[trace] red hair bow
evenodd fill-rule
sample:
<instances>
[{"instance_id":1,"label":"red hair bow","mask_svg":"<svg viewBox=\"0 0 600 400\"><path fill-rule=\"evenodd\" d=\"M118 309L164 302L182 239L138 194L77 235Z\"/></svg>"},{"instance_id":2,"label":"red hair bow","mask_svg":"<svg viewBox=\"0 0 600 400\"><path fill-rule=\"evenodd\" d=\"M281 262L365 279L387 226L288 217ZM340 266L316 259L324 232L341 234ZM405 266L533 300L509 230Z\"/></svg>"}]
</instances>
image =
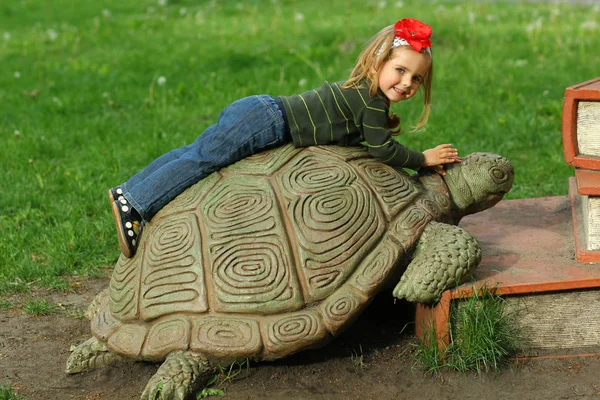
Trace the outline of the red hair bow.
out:
<instances>
[{"instance_id":1,"label":"red hair bow","mask_svg":"<svg viewBox=\"0 0 600 400\"><path fill-rule=\"evenodd\" d=\"M394 26L395 37L403 39L415 50L419 52L424 48L429 48L433 45L430 39L432 32L432 30L430 26L412 18L399 20Z\"/></svg>"}]
</instances>

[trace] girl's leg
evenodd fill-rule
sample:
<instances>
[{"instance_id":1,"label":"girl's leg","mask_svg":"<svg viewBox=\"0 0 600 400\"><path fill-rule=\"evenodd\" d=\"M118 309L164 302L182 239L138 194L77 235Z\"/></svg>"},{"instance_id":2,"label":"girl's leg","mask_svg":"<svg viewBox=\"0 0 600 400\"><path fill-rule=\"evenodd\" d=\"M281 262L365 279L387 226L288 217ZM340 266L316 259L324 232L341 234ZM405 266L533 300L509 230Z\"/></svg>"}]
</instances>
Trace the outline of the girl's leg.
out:
<instances>
[{"instance_id":1,"label":"girl's leg","mask_svg":"<svg viewBox=\"0 0 600 400\"><path fill-rule=\"evenodd\" d=\"M187 188L217 170L249 156L285 143L284 122L280 111L271 97L262 95L245 98L233 103L222 111L216 124L210 127L191 144L168 153L150 164L150 172L144 170L130 179L122 186L125 197L146 221L150 220L159 210Z\"/></svg>"},{"instance_id":2,"label":"girl's leg","mask_svg":"<svg viewBox=\"0 0 600 400\"><path fill-rule=\"evenodd\" d=\"M283 144L287 141L284 128L284 121L281 112L271 97L265 95L249 97L235 102L222 111L216 124L210 127L191 144L165 154L154 161L147 167L118 188L114 188L109 191L113 208L113 212L119 234L119 244L124 256L131 257L135 253L143 225L141 219L148 221L165 205L190 186L217 170L251 155ZM139 226L137 231L130 226ZM138 219L141 225L135 225Z\"/></svg>"},{"instance_id":3,"label":"girl's leg","mask_svg":"<svg viewBox=\"0 0 600 400\"><path fill-rule=\"evenodd\" d=\"M155 159L143 169L127 180L127 185L132 188L145 179L149 176L155 171L163 166L168 163L179 158L182 154L186 152L189 145L175 149L171 150Z\"/></svg>"}]
</instances>

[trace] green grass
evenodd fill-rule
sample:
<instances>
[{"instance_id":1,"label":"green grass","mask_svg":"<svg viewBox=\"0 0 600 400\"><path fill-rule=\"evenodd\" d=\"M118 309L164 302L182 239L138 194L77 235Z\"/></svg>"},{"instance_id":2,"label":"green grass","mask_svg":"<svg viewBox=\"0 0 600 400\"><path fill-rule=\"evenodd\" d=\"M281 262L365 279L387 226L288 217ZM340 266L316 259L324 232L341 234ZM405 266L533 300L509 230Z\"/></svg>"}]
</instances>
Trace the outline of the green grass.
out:
<instances>
[{"instance_id":1,"label":"green grass","mask_svg":"<svg viewBox=\"0 0 600 400\"><path fill-rule=\"evenodd\" d=\"M472 296L461 302L454 302L451 307L450 338L450 344L443 349L438 348L437 337L434 327L427 329L418 347L415 358L416 362L429 372L438 373L444 368L456 370L461 372L474 371L480 373L499 370L507 362L508 357L523 349L522 338L518 322L517 314L507 307L503 297L495 295L493 290L483 286L479 296Z\"/></svg>"},{"instance_id":2,"label":"green grass","mask_svg":"<svg viewBox=\"0 0 600 400\"><path fill-rule=\"evenodd\" d=\"M444 355L444 351L440 348L440 344L437 338L437 332L434 325L424 327L423 331L423 335L418 344L414 356L414 366L422 369L429 373L438 374L446 365Z\"/></svg>"},{"instance_id":3,"label":"green grass","mask_svg":"<svg viewBox=\"0 0 600 400\"><path fill-rule=\"evenodd\" d=\"M11 301L3 299L0 299L0 311L3 310L10 309L14 307L14 305Z\"/></svg>"},{"instance_id":4,"label":"green grass","mask_svg":"<svg viewBox=\"0 0 600 400\"><path fill-rule=\"evenodd\" d=\"M24 398L16 395L13 391L11 386L6 384L0 384L0 400L24 400Z\"/></svg>"},{"instance_id":5,"label":"green grass","mask_svg":"<svg viewBox=\"0 0 600 400\"><path fill-rule=\"evenodd\" d=\"M24 302L22 308L25 313L30 314L36 316L43 316L53 314L57 308L55 304L51 303L44 299L39 300L35 299L31 299Z\"/></svg>"},{"instance_id":6,"label":"green grass","mask_svg":"<svg viewBox=\"0 0 600 400\"><path fill-rule=\"evenodd\" d=\"M77 306L74 306L66 308L64 307L60 307L65 315L70 318L75 319L81 319L85 318L85 315L87 310L88 309Z\"/></svg>"},{"instance_id":7,"label":"green grass","mask_svg":"<svg viewBox=\"0 0 600 400\"><path fill-rule=\"evenodd\" d=\"M236 361L228 366L219 366L215 375L206 383L206 387L196 393L196 399L200 399L215 396L226 396L226 389L228 385L238 379L246 378L249 374L250 364L250 360L246 358L240 361Z\"/></svg>"},{"instance_id":8,"label":"green grass","mask_svg":"<svg viewBox=\"0 0 600 400\"><path fill-rule=\"evenodd\" d=\"M229 384L233 382L234 380L247 377L249 375L250 367L250 360L247 358L242 360L233 362L232 364L227 367L219 366L219 373L215 377L214 382L208 383L216 388L225 388Z\"/></svg>"},{"instance_id":9,"label":"green grass","mask_svg":"<svg viewBox=\"0 0 600 400\"><path fill-rule=\"evenodd\" d=\"M399 140L412 148L422 150L444 142L454 143L463 155L475 151L495 151L513 160L517 177L509 199L567 194L567 179L574 172L564 164L561 145L561 107L565 87L597 77L600 58L599 6L470 2L441 0L369 1L357 0L307 1L261 0L217 1L169 0L164 7L155 0L102 0L91 2L72 0L3 1L0 7L0 136L0 170L4 184L0 204L0 293L26 289L31 283L65 289L64 275L75 274L86 276L114 263L119 253L105 190L122 182L164 152L190 142L215 120L220 110L235 99L252 94L294 94L319 85L324 81L344 80L364 43L382 27L404 17L420 18L433 26L435 69L432 114L425 131L402 135ZM421 108L418 100L395 105L405 127L415 124Z\"/></svg>"},{"instance_id":10,"label":"green grass","mask_svg":"<svg viewBox=\"0 0 600 400\"><path fill-rule=\"evenodd\" d=\"M507 308L504 297L495 295L492 289L484 287L480 293L480 297L471 297L465 301L456 303L451 309L451 344L448 350L448 366L462 372L473 370L479 373L498 370L501 366L505 364L509 356L513 355L522 348L522 340L516 313Z\"/></svg>"},{"instance_id":11,"label":"green grass","mask_svg":"<svg viewBox=\"0 0 600 400\"><path fill-rule=\"evenodd\" d=\"M354 350L351 351L351 360L353 368L355 372L359 372L367 368L367 365L365 361L364 355L362 349L362 347L359 343L359 349L358 351Z\"/></svg>"}]
</instances>

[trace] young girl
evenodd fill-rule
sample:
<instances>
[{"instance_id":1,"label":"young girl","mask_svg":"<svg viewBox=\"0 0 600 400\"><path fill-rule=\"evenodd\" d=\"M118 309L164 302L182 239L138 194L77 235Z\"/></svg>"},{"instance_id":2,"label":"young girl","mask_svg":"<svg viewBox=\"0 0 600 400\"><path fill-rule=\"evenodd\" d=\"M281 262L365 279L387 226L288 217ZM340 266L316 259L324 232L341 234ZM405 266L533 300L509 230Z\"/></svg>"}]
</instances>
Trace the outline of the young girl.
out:
<instances>
[{"instance_id":1,"label":"young girl","mask_svg":"<svg viewBox=\"0 0 600 400\"><path fill-rule=\"evenodd\" d=\"M409 100L422 86L424 105L420 120L415 129L422 127L427 121L430 108L430 97L433 69L429 26L413 19L404 19L379 31L361 53L348 81L335 83L325 82L321 87L299 95L274 97L264 95L247 97L231 104L222 111L216 124L210 127L191 144L164 154L120 186L110 189L109 195L117 228L120 249L127 258L135 254L144 225L164 206L187 188L212 173L241 159L262 151L291 142L297 147L330 144L345 146L365 145L374 158L389 165L417 169L424 166L435 168L443 174L442 164L460 161L457 150L447 143L421 152L408 149L393 139L392 135L400 133L400 119L389 110L390 102Z\"/></svg>"}]
</instances>

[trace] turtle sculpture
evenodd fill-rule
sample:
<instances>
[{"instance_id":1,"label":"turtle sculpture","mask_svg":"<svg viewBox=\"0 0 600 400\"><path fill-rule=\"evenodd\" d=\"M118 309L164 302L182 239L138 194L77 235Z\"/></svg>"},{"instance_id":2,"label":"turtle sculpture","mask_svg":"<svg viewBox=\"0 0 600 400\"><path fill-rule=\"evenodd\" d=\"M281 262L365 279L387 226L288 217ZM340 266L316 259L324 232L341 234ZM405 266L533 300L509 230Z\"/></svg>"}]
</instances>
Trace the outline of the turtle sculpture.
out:
<instances>
[{"instance_id":1,"label":"turtle sculpture","mask_svg":"<svg viewBox=\"0 0 600 400\"><path fill-rule=\"evenodd\" d=\"M487 153L472 153L456 164L447 165L445 176L426 170L412 176L374 160L361 148L326 146L301 148L285 146L250 157L217 172L192 186L165 207L147 224L137 253L131 260L122 256L115 266L109 288L97 296L88 310L93 337L75 348L67 362L67 373L76 373L102 366L117 359L164 361L141 394L143 399L183 399L204 385L219 366L246 359L271 360L325 344L349 326L377 293L395 283L394 296L417 302L434 302L446 287L455 285L472 272L482 258L477 240L455 224L464 216L493 206L510 190L514 176L511 164L503 157Z\"/></svg>"}]
</instances>

